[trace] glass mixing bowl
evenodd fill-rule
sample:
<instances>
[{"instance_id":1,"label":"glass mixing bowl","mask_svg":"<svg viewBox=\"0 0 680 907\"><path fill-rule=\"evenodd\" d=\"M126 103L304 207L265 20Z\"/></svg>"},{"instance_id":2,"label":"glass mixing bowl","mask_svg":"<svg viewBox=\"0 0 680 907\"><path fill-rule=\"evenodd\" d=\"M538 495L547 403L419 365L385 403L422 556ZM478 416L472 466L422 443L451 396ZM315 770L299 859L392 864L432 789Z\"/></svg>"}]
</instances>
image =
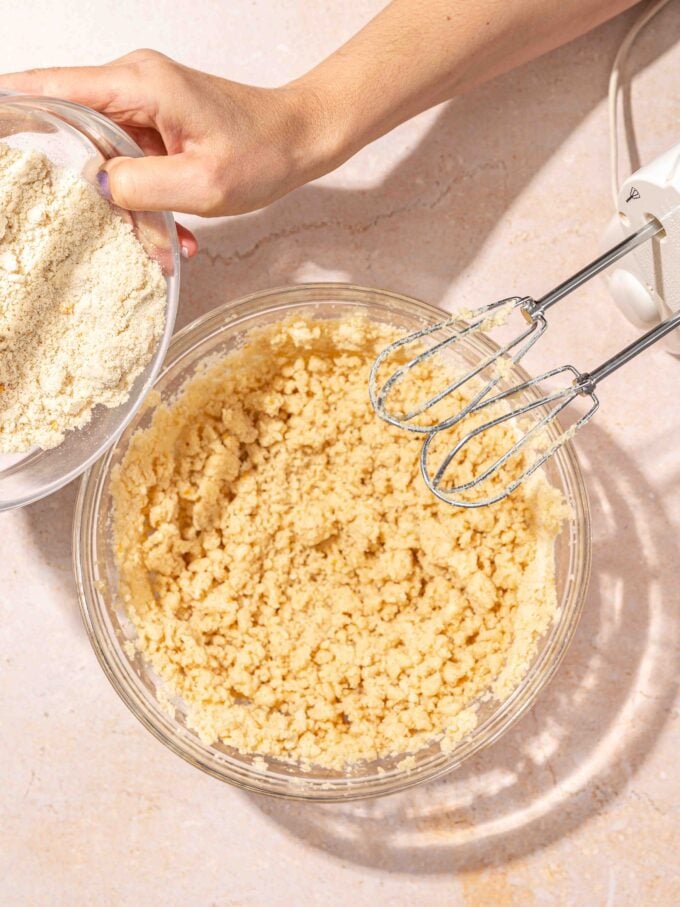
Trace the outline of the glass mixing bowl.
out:
<instances>
[{"instance_id":1,"label":"glass mixing bowl","mask_svg":"<svg viewBox=\"0 0 680 907\"><path fill-rule=\"evenodd\" d=\"M179 294L179 249L173 216L169 213L139 212L120 212L130 221L137 236L150 255L158 260L166 277L167 297L164 332L152 359L135 381L127 402L115 408L96 407L88 424L80 429L69 431L60 446L49 450L32 449L21 454L0 454L0 511L19 507L48 495L69 482L94 462L132 419L159 372L174 328ZM122 155L133 157L142 156L141 150L122 129L105 117L83 106L55 99L0 93L0 140L18 149L43 151L57 166L75 170L92 184L102 163L111 158Z\"/></svg>"},{"instance_id":2,"label":"glass mixing bowl","mask_svg":"<svg viewBox=\"0 0 680 907\"><path fill-rule=\"evenodd\" d=\"M83 478L77 504L74 531L74 563L82 615L94 650L109 680L129 708L155 736L188 762L220 779L254 791L283 797L331 801L388 794L442 775L500 737L525 712L554 673L574 633L583 604L590 567L590 515L582 475L570 442L559 450L546 467L547 478L564 493L573 513L556 541L556 577L559 611L521 684L505 702L480 702L478 726L445 755L436 743L416 753L410 769L398 766L403 757L386 758L358 766L350 774L324 770L306 771L268 757L266 771L254 756L244 755L222 744L206 745L186 726L183 702L172 699L170 710L156 698L160 680L137 653L131 658L127 644L136 634L117 595L117 574L111 534L112 505L110 487L112 470L124 456L133 432L149 425L156 403L141 409L123 434ZM192 323L173 338L163 370L154 386L162 401L170 401L206 359L224 355L236 347L250 328L264 326L300 311L323 318L337 318L360 313L373 320L394 325L406 333L441 320L446 314L436 307L400 295L343 284L310 284L256 294L218 309ZM481 337L467 345L463 353L471 364L498 347ZM518 368L512 378L526 380L526 374Z\"/></svg>"}]
</instances>

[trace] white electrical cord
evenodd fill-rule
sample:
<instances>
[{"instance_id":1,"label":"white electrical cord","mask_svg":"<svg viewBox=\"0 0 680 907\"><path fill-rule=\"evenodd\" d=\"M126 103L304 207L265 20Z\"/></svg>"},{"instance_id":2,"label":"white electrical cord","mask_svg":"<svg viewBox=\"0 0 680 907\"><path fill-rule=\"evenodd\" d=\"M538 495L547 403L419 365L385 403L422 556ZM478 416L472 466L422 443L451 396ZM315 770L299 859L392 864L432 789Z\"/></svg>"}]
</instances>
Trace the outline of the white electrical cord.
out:
<instances>
[{"instance_id":1,"label":"white electrical cord","mask_svg":"<svg viewBox=\"0 0 680 907\"><path fill-rule=\"evenodd\" d=\"M618 116L618 95L620 87L622 70L629 51L640 32L659 11L667 4L670 0L658 0L650 5L633 25L619 47L611 68L608 90L608 106L610 157L611 187L615 210L618 210L619 178Z\"/></svg>"}]
</instances>

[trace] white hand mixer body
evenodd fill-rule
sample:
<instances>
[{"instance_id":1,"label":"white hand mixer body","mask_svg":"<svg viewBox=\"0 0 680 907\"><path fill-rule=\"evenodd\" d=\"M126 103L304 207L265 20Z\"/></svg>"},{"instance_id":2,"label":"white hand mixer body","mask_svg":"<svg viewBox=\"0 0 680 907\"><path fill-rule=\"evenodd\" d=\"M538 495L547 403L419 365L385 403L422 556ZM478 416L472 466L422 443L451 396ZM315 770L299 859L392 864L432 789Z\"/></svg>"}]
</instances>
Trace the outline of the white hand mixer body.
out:
<instances>
[{"instance_id":1,"label":"white hand mixer body","mask_svg":"<svg viewBox=\"0 0 680 907\"><path fill-rule=\"evenodd\" d=\"M601 256L540 299L513 297L478 309L463 323L459 315L396 341L380 354L373 366L369 381L370 398L377 414L391 424L425 435L420 464L426 484L440 499L462 507L478 507L493 503L509 495L594 415L599 405L594 389L600 381L663 337L675 353L680 349L680 275L680 144L625 180L618 197L619 211L608 227L605 238L610 247ZM611 293L624 315L647 332L594 370L583 374L571 365L560 366L519 385L500 391L496 390L506 374L502 360L518 363L547 328L546 311L554 304L615 262L620 264L605 277ZM464 375L456 378L438 393L405 412L389 410L390 397L416 367L477 333L484 332L498 315L502 316L519 309L528 324L512 339ZM538 417L528 432L514 432L515 439L506 452L467 482L455 484L455 460L473 439L503 423L511 422L515 426L532 412ZM434 440L469 416L482 414L490 417L470 430L432 468L430 460ZM577 397L590 397L590 407L568 430L555 433L556 419ZM468 394L467 405L432 424L431 409L463 387ZM498 476L512 458L533 447L535 455L519 473L499 489ZM381 384L379 378L391 355L412 345L419 353L401 365ZM568 378L570 382L542 395L536 392L543 382ZM535 444L548 430L553 436L546 449ZM491 493L476 496L486 481L491 481ZM423 412L430 415L423 422L415 421ZM454 474L453 485L449 478L450 469Z\"/></svg>"},{"instance_id":2,"label":"white hand mixer body","mask_svg":"<svg viewBox=\"0 0 680 907\"><path fill-rule=\"evenodd\" d=\"M640 329L648 329L680 309L680 144L639 170L625 181L619 193L618 213L613 217L604 235L604 245L607 249L643 226L653 216L663 225L666 234L655 242L639 246L616 267L604 275L609 291L625 316ZM665 343L672 352L680 355L680 331L667 336Z\"/></svg>"}]
</instances>

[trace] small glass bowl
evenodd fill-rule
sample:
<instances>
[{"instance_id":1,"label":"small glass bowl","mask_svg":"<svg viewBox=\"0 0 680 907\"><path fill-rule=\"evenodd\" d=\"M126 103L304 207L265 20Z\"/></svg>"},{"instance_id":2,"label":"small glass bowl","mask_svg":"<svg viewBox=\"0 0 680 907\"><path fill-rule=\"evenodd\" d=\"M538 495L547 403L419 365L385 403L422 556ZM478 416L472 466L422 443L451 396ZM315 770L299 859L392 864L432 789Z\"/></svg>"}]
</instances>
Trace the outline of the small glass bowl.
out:
<instances>
[{"instance_id":1,"label":"small glass bowl","mask_svg":"<svg viewBox=\"0 0 680 907\"><path fill-rule=\"evenodd\" d=\"M151 360L135 381L127 401L116 408L95 407L90 421L84 428L68 431L60 446L49 450L33 449L20 454L0 454L0 511L16 508L37 500L55 491L75 478L96 460L132 419L160 371L174 327L179 295L179 249L173 215L165 212L121 212L130 221L138 238L149 254L161 263L167 286L167 298L164 333ZM42 151L55 165L76 171L92 184L101 165L107 160L117 156L139 157L143 152L121 128L105 117L81 105L56 99L0 93L0 141L19 149Z\"/></svg>"},{"instance_id":2,"label":"small glass bowl","mask_svg":"<svg viewBox=\"0 0 680 907\"><path fill-rule=\"evenodd\" d=\"M138 719L169 748L195 766L220 779L249 790L287 798L333 801L389 794L447 773L484 747L495 741L527 710L554 673L574 633L584 601L590 568L590 515L582 474L571 444L562 447L546 466L547 478L564 493L573 513L555 543L558 613L522 682L505 702L480 702L478 726L445 755L436 742L415 754L412 768L399 767L404 756L382 759L354 767L350 773L317 769L310 772L266 756L266 771L254 755L244 755L222 744L206 745L186 725L184 704L174 698L170 710L158 703L157 690L163 686L139 654L128 655L135 632L117 595L117 575L111 532L112 504L110 490L111 470L123 459L133 432L149 426L156 404L141 409L113 447L84 476L76 508L73 553L82 617L96 655L114 688ZM446 314L436 307L397 294L343 284L309 284L256 294L224 306L193 322L173 337L165 365L155 385L162 403L171 400L205 360L223 356L239 344L248 330L278 321L299 312L326 319L361 314L375 321L394 325L406 333L442 320ZM488 340L480 337L468 343L465 352L470 364L498 348ZM529 376L518 368L512 378L524 380Z\"/></svg>"}]
</instances>

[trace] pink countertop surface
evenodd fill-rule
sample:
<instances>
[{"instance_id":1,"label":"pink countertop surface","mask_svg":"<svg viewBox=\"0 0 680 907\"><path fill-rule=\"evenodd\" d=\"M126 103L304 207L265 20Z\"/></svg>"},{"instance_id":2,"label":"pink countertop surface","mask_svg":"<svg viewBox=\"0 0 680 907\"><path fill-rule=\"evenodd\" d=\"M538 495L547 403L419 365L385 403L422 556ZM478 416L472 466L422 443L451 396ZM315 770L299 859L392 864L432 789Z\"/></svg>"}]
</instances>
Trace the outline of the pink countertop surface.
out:
<instances>
[{"instance_id":1,"label":"pink countertop surface","mask_svg":"<svg viewBox=\"0 0 680 907\"><path fill-rule=\"evenodd\" d=\"M601 387L602 412L577 441L594 510L593 576L583 619L560 671L537 704L499 743L442 781L391 798L342 806L283 803L240 792L199 773L158 744L131 715L105 680L81 626L71 567L70 536L77 483L20 512L0 514L0 716L0 903L5 907L120 907L252 907L256 905L450 905L464 907L519 905L664 905L680 904L679 862L680 738L678 707L680 592L680 361L655 348ZM202 252L183 270L180 323L254 290L313 279L339 279L401 291L447 307L480 304L505 295L543 292L594 255L610 212L606 91L609 65L634 12L460 100L423 115L371 146L335 173L257 214L208 222L188 218L200 237ZM301 0L149 4L134 0L56 4L30 0L5 12L2 69L101 62L140 46L152 46L191 65L243 81L274 85L299 74L359 27L381 4L375 0L309 3ZM642 162L678 141L680 127L680 4L673 2L636 43L631 59L633 118ZM635 336L597 280L554 311L549 332L529 363L534 370L568 360L586 369Z\"/></svg>"}]
</instances>

